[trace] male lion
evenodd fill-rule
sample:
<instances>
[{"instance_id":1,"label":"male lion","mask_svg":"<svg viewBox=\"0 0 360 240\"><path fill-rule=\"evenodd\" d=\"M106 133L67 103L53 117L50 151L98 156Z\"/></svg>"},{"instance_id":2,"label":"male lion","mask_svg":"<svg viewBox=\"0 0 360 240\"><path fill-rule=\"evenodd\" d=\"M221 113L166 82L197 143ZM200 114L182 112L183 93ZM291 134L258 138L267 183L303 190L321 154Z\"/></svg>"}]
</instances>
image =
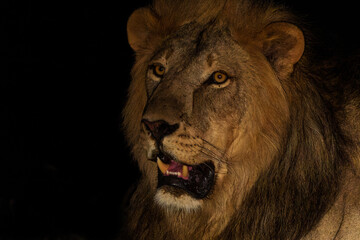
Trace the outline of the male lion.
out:
<instances>
[{"instance_id":1,"label":"male lion","mask_svg":"<svg viewBox=\"0 0 360 240\"><path fill-rule=\"evenodd\" d=\"M134 156L142 173L142 177L136 190L131 199L126 229L128 238L135 239L325 239L360 239L360 184L357 170L360 160L360 121L359 61L355 58L337 63L322 60L311 52L308 36L295 17L284 8L273 4L248 0L155 0L150 7L137 9L128 20L128 40L136 55L128 101L124 111L124 128Z\"/></svg>"}]
</instances>

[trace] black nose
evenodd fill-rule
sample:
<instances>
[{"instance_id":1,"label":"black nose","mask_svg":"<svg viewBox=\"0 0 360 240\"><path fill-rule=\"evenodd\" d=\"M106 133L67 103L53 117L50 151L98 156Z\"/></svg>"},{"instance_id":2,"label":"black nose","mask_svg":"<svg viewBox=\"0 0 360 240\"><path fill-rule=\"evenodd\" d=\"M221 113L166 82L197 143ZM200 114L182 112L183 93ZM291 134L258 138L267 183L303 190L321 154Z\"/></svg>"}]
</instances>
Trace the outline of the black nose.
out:
<instances>
[{"instance_id":1,"label":"black nose","mask_svg":"<svg viewBox=\"0 0 360 240\"><path fill-rule=\"evenodd\" d=\"M179 124L170 125L170 124L165 121L161 120L155 121L152 122L145 119L143 119L142 122L145 126L147 130L151 133L152 137L157 141L161 141L164 137L171 134L177 130L179 126Z\"/></svg>"}]
</instances>

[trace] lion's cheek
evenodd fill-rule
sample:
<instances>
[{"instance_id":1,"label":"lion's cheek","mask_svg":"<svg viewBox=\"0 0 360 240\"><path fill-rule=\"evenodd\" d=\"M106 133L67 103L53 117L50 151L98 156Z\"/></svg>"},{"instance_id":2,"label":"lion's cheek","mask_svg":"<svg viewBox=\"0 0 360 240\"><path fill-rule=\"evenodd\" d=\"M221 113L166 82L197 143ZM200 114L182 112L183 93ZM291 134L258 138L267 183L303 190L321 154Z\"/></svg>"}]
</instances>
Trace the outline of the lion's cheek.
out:
<instances>
[{"instance_id":1,"label":"lion's cheek","mask_svg":"<svg viewBox=\"0 0 360 240\"><path fill-rule=\"evenodd\" d=\"M232 136L231 124L228 123L232 121L226 122L228 121L211 121L210 119L209 127L207 131L206 131L204 135L204 139L211 139L212 144L215 146L219 149L228 149L229 145L229 143L233 141Z\"/></svg>"}]
</instances>

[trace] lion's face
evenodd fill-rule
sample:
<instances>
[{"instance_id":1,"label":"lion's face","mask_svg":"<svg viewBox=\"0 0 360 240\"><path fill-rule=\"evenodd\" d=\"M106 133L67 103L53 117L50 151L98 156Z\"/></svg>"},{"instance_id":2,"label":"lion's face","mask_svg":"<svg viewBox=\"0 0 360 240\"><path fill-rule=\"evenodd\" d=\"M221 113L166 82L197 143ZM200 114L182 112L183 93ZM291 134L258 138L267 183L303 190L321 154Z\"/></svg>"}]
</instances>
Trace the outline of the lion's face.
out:
<instances>
[{"instance_id":1,"label":"lion's face","mask_svg":"<svg viewBox=\"0 0 360 240\"><path fill-rule=\"evenodd\" d=\"M258 173L268 165L271 158L271 152L275 152L279 142L268 141L281 134L272 129L283 129L288 111L283 91L277 78L264 57L256 54L250 54L248 49L235 41L228 30L216 27L206 28L193 24L187 24L170 37L151 57L147 65L146 80L147 103L142 116L141 143L144 147L149 165L150 177L156 190L155 201L162 206L178 209L196 209L215 201L240 203L242 194L238 199L232 199L235 192L245 192L252 184ZM254 146L261 144L267 155L263 154L261 149L255 149ZM283 115L282 119L271 120L273 115ZM270 104L267 99L273 99Z\"/></svg>"},{"instance_id":2,"label":"lion's face","mask_svg":"<svg viewBox=\"0 0 360 240\"><path fill-rule=\"evenodd\" d=\"M143 8L134 12L128 22L128 33L129 43L136 53L137 57L132 73L133 77L128 102L124 112L125 127L134 155L138 162L146 183L140 191L146 191L158 205L169 210L189 210L185 212L202 209L214 216L226 211L228 218L238 208L260 174L267 169L284 144L290 120L289 104L292 100L286 97L284 86L292 73L294 64L301 58L304 48L304 38L300 29L289 23L277 22L275 18L265 18L276 22L254 21L249 24L233 18L228 13L220 17L219 9L226 9L224 13L236 8L231 1L227 7L217 6L221 2L214 1L215 11L209 10L207 15L198 20L191 21L175 17L160 6L158 10L163 12L158 14L149 8ZM200 7L202 2L193 2ZM269 10L265 15L274 13Z\"/></svg>"}]
</instances>

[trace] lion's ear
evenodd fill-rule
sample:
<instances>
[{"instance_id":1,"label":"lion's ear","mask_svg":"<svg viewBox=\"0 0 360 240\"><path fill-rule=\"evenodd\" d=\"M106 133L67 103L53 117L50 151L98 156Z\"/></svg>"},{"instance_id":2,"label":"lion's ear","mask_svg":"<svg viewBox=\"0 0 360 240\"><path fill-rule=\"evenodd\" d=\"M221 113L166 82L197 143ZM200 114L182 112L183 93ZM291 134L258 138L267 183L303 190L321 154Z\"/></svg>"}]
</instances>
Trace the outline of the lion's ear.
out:
<instances>
[{"instance_id":1,"label":"lion's ear","mask_svg":"<svg viewBox=\"0 0 360 240\"><path fill-rule=\"evenodd\" d=\"M132 49L136 52L140 50L142 48L146 46L146 42L149 35L153 26L155 25L156 19L155 17L149 8L141 8L136 10L135 10L129 18L128 22L127 23L127 29L128 41Z\"/></svg>"},{"instance_id":2,"label":"lion's ear","mask_svg":"<svg viewBox=\"0 0 360 240\"><path fill-rule=\"evenodd\" d=\"M305 46L305 42L303 32L296 26L292 24L284 22L277 22L270 24L258 35L257 39L257 43L268 60L273 66L280 78L286 77L290 75L293 71L293 66L299 61L303 54Z\"/></svg>"}]
</instances>

